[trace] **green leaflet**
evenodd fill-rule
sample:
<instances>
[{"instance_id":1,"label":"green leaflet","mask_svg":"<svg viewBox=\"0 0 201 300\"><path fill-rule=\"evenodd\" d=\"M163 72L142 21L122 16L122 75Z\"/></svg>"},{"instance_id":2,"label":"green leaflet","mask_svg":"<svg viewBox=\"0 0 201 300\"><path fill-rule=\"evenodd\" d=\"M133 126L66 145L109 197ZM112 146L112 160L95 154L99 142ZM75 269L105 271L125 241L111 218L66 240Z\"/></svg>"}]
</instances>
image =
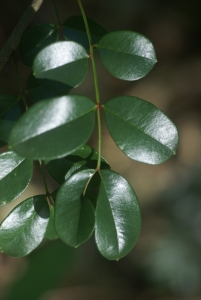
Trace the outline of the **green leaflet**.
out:
<instances>
[{"instance_id":1,"label":"green leaflet","mask_svg":"<svg viewBox=\"0 0 201 300\"><path fill-rule=\"evenodd\" d=\"M4 153L0 155L0 192L1 190L0 197L0 206L7 204L13 201L20 196L27 187L31 179L33 170L33 163L30 159L26 159L13 152L9 151Z\"/></svg>"},{"instance_id":2,"label":"green leaflet","mask_svg":"<svg viewBox=\"0 0 201 300\"><path fill-rule=\"evenodd\" d=\"M96 45L98 49L100 58L103 64L108 71L114 76L120 79L125 80L130 80L130 81L139 79L147 75L153 67L157 61L153 45L147 38L140 34L130 31L115 31L117 32L112 32L105 35L103 37Z\"/></svg>"},{"instance_id":3,"label":"green leaflet","mask_svg":"<svg viewBox=\"0 0 201 300\"><path fill-rule=\"evenodd\" d=\"M46 163L46 167L51 176L59 183L61 184L66 180L75 172L86 169L95 169L97 165L98 155L98 154L94 149L87 145L83 145L83 146L77 149L76 151L69 155L65 157L59 159L48 161ZM102 157L101 169L102 168L110 168L106 160Z\"/></svg>"},{"instance_id":4,"label":"green leaflet","mask_svg":"<svg viewBox=\"0 0 201 300\"><path fill-rule=\"evenodd\" d=\"M72 16L65 21L63 25L63 33L65 38L69 40L71 40L80 44L87 50L89 50L89 42L87 37L86 30L82 15L75 15L77 16ZM107 30L95 21L89 17L87 17L87 20L91 36L92 42L94 44L98 43L101 38L107 33Z\"/></svg>"},{"instance_id":5,"label":"green leaflet","mask_svg":"<svg viewBox=\"0 0 201 300\"><path fill-rule=\"evenodd\" d=\"M139 98L131 96L120 96L109 100L103 105L106 124L111 135L117 145L126 155L135 160L146 163L156 165L154 164L159 164L165 161L175 154L178 143L178 133L174 124L156 107L152 104Z\"/></svg>"},{"instance_id":6,"label":"green leaflet","mask_svg":"<svg viewBox=\"0 0 201 300\"><path fill-rule=\"evenodd\" d=\"M39 80L40 84L45 86L47 88L61 92L65 90L69 90L79 85L83 81L86 76L88 69L88 55L85 49L80 45L74 42L66 41L57 42L48 46L39 52L34 61L33 66L33 73L35 77Z\"/></svg>"},{"instance_id":7,"label":"green leaflet","mask_svg":"<svg viewBox=\"0 0 201 300\"><path fill-rule=\"evenodd\" d=\"M83 193L87 184L94 172L94 170L84 170L74 174L66 181L63 184L60 188L57 193L55 207L55 228L59 236L66 244L71 246L76 247L88 240L92 233L94 228L94 210L93 206L90 201L86 198L82 196Z\"/></svg>"},{"instance_id":8,"label":"green leaflet","mask_svg":"<svg viewBox=\"0 0 201 300\"><path fill-rule=\"evenodd\" d=\"M28 66L32 66L34 59L36 56L42 49L58 40L58 37L57 26L53 24L47 24L41 24L34 27L25 32L20 41L19 47L21 58L23 63Z\"/></svg>"},{"instance_id":9,"label":"green leaflet","mask_svg":"<svg viewBox=\"0 0 201 300\"><path fill-rule=\"evenodd\" d=\"M38 102L26 112L14 127L11 133L9 141L12 149L16 152L25 157L35 159L41 159L46 160L58 158L71 153L84 144L89 138L94 128L95 120L95 104L88 97L72 95L70 96L57 97Z\"/></svg>"},{"instance_id":10,"label":"green leaflet","mask_svg":"<svg viewBox=\"0 0 201 300\"><path fill-rule=\"evenodd\" d=\"M110 260L117 260L128 254L136 243L140 233L141 219L140 209L136 195L132 187L124 178L114 171L108 170L100 170L101 183L97 200L97 203L95 215L95 237L97 246L101 254L106 258Z\"/></svg>"},{"instance_id":11,"label":"green leaflet","mask_svg":"<svg viewBox=\"0 0 201 300\"><path fill-rule=\"evenodd\" d=\"M49 218L49 207L45 195L39 195L27 199L14 208L8 216L4 220L1 224L0 229L0 251L5 253L11 256L18 257L22 257L28 254L36 248L40 244L44 237Z\"/></svg>"}]
</instances>

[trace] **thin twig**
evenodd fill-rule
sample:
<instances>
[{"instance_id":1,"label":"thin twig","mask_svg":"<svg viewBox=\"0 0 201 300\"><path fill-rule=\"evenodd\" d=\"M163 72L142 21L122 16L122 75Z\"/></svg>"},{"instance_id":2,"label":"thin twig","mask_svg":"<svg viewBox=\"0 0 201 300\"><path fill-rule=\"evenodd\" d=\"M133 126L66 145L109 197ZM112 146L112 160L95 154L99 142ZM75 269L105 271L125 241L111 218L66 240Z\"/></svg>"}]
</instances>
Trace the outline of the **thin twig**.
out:
<instances>
[{"instance_id":1,"label":"thin twig","mask_svg":"<svg viewBox=\"0 0 201 300\"><path fill-rule=\"evenodd\" d=\"M19 43L21 37L24 32L31 21L34 15L39 9L44 0L32 0L32 2L26 10L17 24L6 43L5 44L0 52L0 71L4 65L9 58L12 52L12 51L16 49Z\"/></svg>"}]
</instances>

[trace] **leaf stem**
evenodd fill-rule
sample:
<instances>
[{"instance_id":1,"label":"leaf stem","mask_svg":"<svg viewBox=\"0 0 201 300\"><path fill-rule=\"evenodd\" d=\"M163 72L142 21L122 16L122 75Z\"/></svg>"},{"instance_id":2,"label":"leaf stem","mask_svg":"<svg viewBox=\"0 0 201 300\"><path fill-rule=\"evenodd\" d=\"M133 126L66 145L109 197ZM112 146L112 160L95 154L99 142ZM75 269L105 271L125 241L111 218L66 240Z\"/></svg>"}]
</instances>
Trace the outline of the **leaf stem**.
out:
<instances>
[{"instance_id":1,"label":"leaf stem","mask_svg":"<svg viewBox=\"0 0 201 300\"><path fill-rule=\"evenodd\" d=\"M102 133L101 118L100 109L100 105L98 105L97 108L97 113L98 129L98 155L97 170L100 170L101 164L101 159L102 143Z\"/></svg>"},{"instance_id":2,"label":"leaf stem","mask_svg":"<svg viewBox=\"0 0 201 300\"><path fill-rule=\"evenodd\" d=\"M21 96L21 97L23 101L26 111L28 110L28 105L26 99L24 95Z\"/></svg>"},{"instance_id":3,"label":"leaf stem","mask_svg":"<svg viewBox=\"0 0 201 300\"><path fill-rule=\"evenodd\" d=\"M61 23L58 11L55 1L56 0L52 0L52 1L56 15L57 21L59 26L61 26Z\"/></svg>"},{"instance_id":4,"label":"leaf stem","mask_svg":"<svg viewBox=\"0 0 201 300\"><path fill-rule=\"evenodd\" d=\"M54 205L54 203L53 203L50 195L51 195L48 189L48 188L45 175L43 163L40 159L39 161L41 173L42 176L45 189L47 198L48 198L50 205Z\"/></svg>"},{"instance_id":5,"label":"leaf stem","mask_svg":"<svg viewBox=\"0 0 201 300\"><path fill-rule=\"evenodd\" d=\"M89 43L90 51L90 55L92 66L94 81L95 92L97 107L97 112L98 132L98 155L97 170L99 170L101 165L101 160L102 142L102 136L101 119L101 115L100 110L102 107L100 103L100 96L99 91L97 74L95 62L94 57L94 51L93 47L92 40L88 24L86 15L82 5L81 0L77 0L79 5L84 22L86 30Z\"/></svg>"}]
</instances>

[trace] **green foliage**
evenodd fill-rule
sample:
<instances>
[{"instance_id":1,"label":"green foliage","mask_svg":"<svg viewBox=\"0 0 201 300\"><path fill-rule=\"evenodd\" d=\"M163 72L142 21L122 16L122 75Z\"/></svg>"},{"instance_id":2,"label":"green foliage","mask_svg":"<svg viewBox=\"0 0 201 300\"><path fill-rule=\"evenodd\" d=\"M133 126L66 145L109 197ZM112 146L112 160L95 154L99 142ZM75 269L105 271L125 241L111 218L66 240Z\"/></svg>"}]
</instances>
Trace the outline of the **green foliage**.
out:
<instances>
[{"instance_id":1,"label":"green foliage","mask_svg":"<svg viewBox=\"0 0 201 300\"><path fill-rule=\"evenodd\" d=\"M33 170L33 164L32 160L21 157L14 152L10 151L4 153L0 155L0 164L1 168L0 181L0 188L1 192L0 201L0 207L13 201L20 196L22 192L26 189L31 179Z\"/></svg>"},{"instance_id":2,"label":"green foliage","mask_svg":"<svg viewBox=\"0 0 201 300\"><path fill-rule=\"evenodd\" d=\"M60 91L60 92L71 89L78 86L84 79L87 73L88 69L88 55L85 49L80 45L74 42L66 41L61 41L52 44L42 49L36 57L33 64L33 74L39 81L43 85L47 88L54 89Z\"/></svg>"},{"instance_id":3,"label":"green foliage","mask_svg":"<svg viewBox=\"0 0 201 300\"><path fill-rule=\"evenodd\" d=\"M168 118L158 109L152 104L144 100L130 96L121 96L116 98L111 99L104 104L105 118L108 129L111 135L119 148L128 156L134 160L150 164L158 164L165 161L175 154L178 141L178 137L176 128ZM126 135L123 133L126 132Z\"/></svg>"},{"instance_id":4,"label":"green foliage","mask_svg":"<svg viewBox=\"0 0 201 300\"><path fill-rule=\"evenodd\" d=\"M59 26L52 24L41 24L27 31L22 38L19 46L22 62L33 69L27 80L25 90L20 84L20 94L16 96L8 95L0 95L0 147L8 143L11 150L0 155L0 205L4 205L14 200L23 192L30 182L34 159L39 161L46 191L46 195L35 196L25 200L12 210L0 225L0 250L14 257L25 256L37 247L45 237L51 240L60 239L67 245L76 247L88 240L94 231L97 248L104 257L110 260L118 260L129 253L137 241L140 234L141 220L140 209L137 197L131 185L119 174L111 170L109 164L101 155L102 134L101 129L102 125L101 112L103 112L108 129L117 146L129 157L137 161L154 165L164 162L177 152L178 134L175 125L154 105L144 100L131 96L121 96L108 100L103 104L100 100L94 55L96 50L104 67L114 76L123 80L137 80L147 75L157 62L153 45L147 38L138 33L129 31L120 31L108 33L106 29L90 18L86 16L80 0L78 2L82 16L72 16ZM95 101L83 95L67 94L74 88L81 84L86 77L89 63L92 63L95 92ZM60 184L60 188L51 195L48 190L43 169L44 165L53 178ZM98 127L98 152L86 144L94 130L96 118ZM63 29L63 37L67 41L59 40L58 27ZM33 99L31 108L26 100L27 95ZM19 105L24 105L26 111L22 113Z\"/></svg>"},{"instance_id":5,"label":"green foliage","mask_svg":"<svg viewBox=\"0 0 201 300\"><path fill-rule=\"evenodd\" d=\"M54 96L58 96L60 94L59 91L52 90L50 84L49 87L46 87L40 84L33 74L31 73L28 78L26 84L26 91L27 93L31 98L34 102L38 102L38 101L50 98ZM70 90L67 87L65 92L67 95Z\"/></svg>"},{"instance_id":6,"label":"green foliage","mask_svg":"<svg viewBox=\"0 0 201 300\"><path fill-rule=\"evenodd\" d=\"M64 36L67 40L71 40L80 44L86 49L89 51L89 43L87 35L84 21L82 15L76 15L78 16L73 16L66 20L63 25L63 32ZM98 43L102 36L103 37L107 32L107 30L91 18L87 17L87 20L91 36L92 42L94 44Z\"/></svg>"},{"instance_id":7,"label":"green foliage","mask_svg":"<svg viewBox=\"0 0 201 300\"><path fill-rule=\"evenodd\" d=\"M25 65L30 66L32 66L35 56L45 47L57 41L58 37L57 26L53 24L41 24L39 25L34 27L26 32L23 36L20 42L19 47L20 52L22 61Z\"/></svg>"},{"instance_id":8,"label":"green foliage","mask_svg":"<svg viewBox=\"0 0 201 300\"><path fill-rule=\"evenodd\" d=\"M49 208L46 199L45 195L38 195L25 200L13 209L8 216L2 223L0 233L1 247L1 251L15 257L21 257L27 255L39 245L43 239L45 233L49 218Z\"/></svg>"},{"instance_id":9,"label":"green foliage","mask_svg":"<svg viewBox=\"0 0 201 300\"><path fill-rule=\"evenodd\" d=\"M95 220L94 209L92 203L85 197L81 196L90 179L94 172L94 170L86 170L77 172L64 182L58 192L57 192L55 208L55 228L60 238L67 244L71 246L77 247L84 242L89 239L94 229L94 218Z\"/></svg>"},{"instance_id":10,"label":"green foliage","mask_svg":"<svg viewBox=\"0 0 201 300\"><path fill-rule=\"evenodd\" d=\"M136 195L133 189L127 181L123 177L111 170L103 170L100 172L101 184L97 200L96 215L96 228L95 235L97 246L103 256L109 259L118 259L128 254L133 247L139 237L141 220L139 205Z\"/></svg>"},{"instance_id":11,"label":"green foliage","mask_svg":"<svg viewBox=\"0 0 201 300\"><path fill-rule=\"evenodd\" d=\"M25 113L20 119L11 132L9 141L12 149L22 156L34 159L43 159L45 160L57 158L67 155L85 143L89 138L94 128L95 122L95 105L93 101L84 96L73 95L71 96L67 96L57 97L38 102Z\"/></svg>"},{"instance_id":12,"label":"green foliage","mask_svg":"<svg viewBox=\"0 0 201 300\"><path fill-rule=\"evenodd\" d=\"M136 80L141 78L147 75L153 67L157 61L156 58L154 48L149 40L143 36L137 33L129 31L117 31L119 32L114 32L104 35L102 39L98 42L97 46L99 53L100 58L103 64L108 71L114 76L123 80Z\"/></svg>"}]
</instances>

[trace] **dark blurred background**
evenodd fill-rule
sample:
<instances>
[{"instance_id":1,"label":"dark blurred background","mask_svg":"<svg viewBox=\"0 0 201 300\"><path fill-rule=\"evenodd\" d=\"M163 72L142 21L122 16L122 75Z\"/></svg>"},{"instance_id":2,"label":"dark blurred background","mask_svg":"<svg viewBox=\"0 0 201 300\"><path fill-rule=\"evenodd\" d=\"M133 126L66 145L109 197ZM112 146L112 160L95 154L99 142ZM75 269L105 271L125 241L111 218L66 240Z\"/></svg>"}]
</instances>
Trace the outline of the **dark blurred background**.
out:
<instances>
[{"instance_id":1,"label":"dark blurred background","mask_svg":"<svg viewBox=\"0 0 201 300\"><path fill-rule=\"evenodd\" d=\"M96 248L93 237L85 244L76 249L72 249L57 241L50 242L44 241L41 246L28 257L20 259L16 259L0 254L0 291L1 299L10 300L57 300L100 299L109 300L130 299L143 300L147 299L166 300L178 300L182 299L195 300L201 299L201 1L197 0L170 1L148 0L112 0L108 1L82 0L87 15L94 19L110 31L119 30L131 30L141 33L150 39L155 47L158 63L147 77L135 82L121 81L112 77L97 61L101 101L121 94L137 96L153 103L167 114L178 127L180 139L177 155L159 166L150 166L135 162L128 158L115 146L104 126L103 154L113 168L127 179L133 186L138 196L142 211L142 229L139 241L129 255L117 262L108 261L100 256ZM0 0L0 49L4 44L29 3L27 0ZM18 87L16 77L12 64L9 60L0 73L0 93L18 94ZM57 23L51 0L44 0L42 7L35 16L29 28L37 24L48 22ZM57 5L62 22L74 14L80 14L76 0L57 0ZM19 200L20 201L30 196L43 192L43 187L36 168L31 184ZM91 71L86 80L72 93L84 93L94 99L94 93ZM31 70L20 63L18 51L15 55L24 85ZM1 208L0 219L4 218L14 204ZM97 149L96 131L88 144ZM54 190L56 186L55 182L49 177L50 190Z\"/></svg>"}]
</instances>

